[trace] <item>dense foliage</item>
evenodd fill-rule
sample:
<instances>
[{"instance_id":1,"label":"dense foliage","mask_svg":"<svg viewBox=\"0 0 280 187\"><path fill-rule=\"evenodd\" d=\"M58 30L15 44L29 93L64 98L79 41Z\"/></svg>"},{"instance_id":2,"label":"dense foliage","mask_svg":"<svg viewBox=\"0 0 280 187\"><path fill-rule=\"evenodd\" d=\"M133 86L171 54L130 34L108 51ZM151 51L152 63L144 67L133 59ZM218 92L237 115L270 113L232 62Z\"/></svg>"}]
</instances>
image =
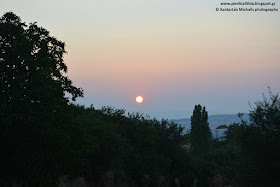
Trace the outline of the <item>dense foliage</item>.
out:
<instances>
[{"instance_id":1,"label":"dense foliage","mask_svg":"<svg viewBox=\"0 0 280 187\"><path fill-rule=\"evenodd\" d=\"M257 101L249 112L250 120L246 121L242 120L241 124L235 123L230 125L227 131L227 140L223 142L211 142L212 146L209 154L199 157L211 164L209 168L212 178L211 183L215 185L228 185L261 186L279 186L280 182L280 131L279 127L280 117L280 100L278 94L274 94L269 90L269 95L267 98L264 94L262 101ZM242 118L242 114L240 114L241 120Z\"/></svg>"},{"instance_id":2,"label":"dense foliage","mask_svg":"<svg viewBox=\"0 0 280 187\"><path fill-rule=\"evenodd\" d=\"M0 159L1 169L0 173L2 178L9 179L26 180L33 184L48 183L54 183L63 173L72 173L79 172L83 167L85 161L84 158L86 154L85 148L91 144L85 133L85 129L78 124L75 118L75 107L69 104L69 99L64 95L67 93L71 94L73 100L78 97L83 95L82 90L73 86L71 80L62 74L67 71L67 66L63 63L64 44L53 37L49 36L49 32L33 23L28 26L24 23L14 14L10 12L3 15L0 19L0 89L0 146L1 152Z\"/></svg>"},{"instance_id":3,"label":"dense foliage","mask_svg":"<svg viewBox=\"0 0 280 187\"><path fill-rule=\"evenodd\" d=\"M11 186L16 183L25 186L57 186L62 179L73 181L80 176L91 186L223 186L227 185L236 186L279 186L280 182L280 100L278 94L274 95L269 90L269 97L255 103L250 112L250 121L230 125L227 132L227 140L222 142L210 141L211 137L206 109L200 105L195 106L191 120L191 131L185 135L182 134L183 128L174 123L167 120L159 121L155 119L145 118L141 113L126 114L125 110L108 107L96 109L92 106L88 107L74 105L69 102L84 95L82 89L73 86L71 80L65 76L67 67L63 60L65 44L50 36L48 31L32 23L27 26L18 16L10 12L0 18L0 170L0 186ZM67 92L71 99L66 97Z\"/></svg>"},{"instance_id":4,"label":"dense foliage","mask_svg":"<svg viewBox=\"0 0 280 187\"><path fill-rule=\"evenodd\" d=\"M179 178L183 180L187 180L184 174L188 172L187 167L188 160L185 151L182 146L185 138L182 134L183 128L179 127L175 124L166 120L160 121L153 119L147 119L138 113L125 116L125 111L104 106L101 110L97 110L92 107L88 108L80 107L81 112L78 118L82 125L86 128L88 133L91 137L95 137L99 146L99 151L92 155L89 173L85 173L89 177L92 175L96 176L104 173L108 171L112 171L119 177L124 177L122 180L131 185L157 184L160 176L164 176L166 179L164 182L171 185L175 178Z\"/></svg>"},{"instance_id":5,"label":"dense foliage","mask_svg":"<svg viewBox=\"0 0 280 187\"><path fill-rule=\"evenodd\" d=\"M269 88L269 94L268 99L264 94L263 101L259 101L255 103L255 107L252 108L249 114L250 118L250 122L242 124L236 132L241 150L246 154L244 155L250 166L253 170L248 171L248 175L250 175L252 179L250 179L256 183L265 185L275 185L280 184L280 99L278 94L274 95Z\"/></svg>"},{"instance_id":6,"label":"dense foliage","mask_svg":"<svg viewBox=\"0 0 280 187\"><path fill-rule=\"evenodd\" d=\"M191 118L191 126L190 137L191 149L191 153L194 155L203 154L201 153L206 153L209 149L210 142L209 141L212 136L209 126L208 119L208 114L204 106L202 109L201 105L196 105L193 111L193 114Z\"/></svg>"}]
</instances>

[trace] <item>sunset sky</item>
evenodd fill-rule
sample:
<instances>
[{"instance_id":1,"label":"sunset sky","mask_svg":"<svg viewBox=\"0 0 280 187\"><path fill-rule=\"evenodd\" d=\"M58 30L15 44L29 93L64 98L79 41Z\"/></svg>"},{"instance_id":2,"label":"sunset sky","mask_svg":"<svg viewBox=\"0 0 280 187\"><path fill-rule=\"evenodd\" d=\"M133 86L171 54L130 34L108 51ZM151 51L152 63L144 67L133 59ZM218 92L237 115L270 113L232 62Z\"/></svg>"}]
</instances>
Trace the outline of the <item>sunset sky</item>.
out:
<instances>
[{"instance_id":1,"label":"sunset sky","mask_svg":"<svg viewBox=\"0 0 280 187\"><path fill-rule=\"evenodd\" d=\"M98 108L109 105L118 108L124 108L129 112L141 112L157 118L167 118L171 119L190 117L195 104L205 105L209 114L235 114L239 112L246 112L250 109L248 102L253 102L262 98L262 93L266 93L269 85L274 93L280 92L280 10L276 12L217 12L216 8L221 7L220 2L235 2L226 0L198 0L194 1L180 0L82 0L78 1L68 0L8 0L0 0L0 9L1 17L5 12L12 11L27 23L34 22L50 31L51 35L66 43L66 50L65 61L69 70L67 74L77 87L82 87L85 93L84 98L78 100L77 103ZM136 103L135 99L140 94L145 100L141 103ZM276 0L276 8L280 9L280 2Z\"/></svg>"}]
</instances>

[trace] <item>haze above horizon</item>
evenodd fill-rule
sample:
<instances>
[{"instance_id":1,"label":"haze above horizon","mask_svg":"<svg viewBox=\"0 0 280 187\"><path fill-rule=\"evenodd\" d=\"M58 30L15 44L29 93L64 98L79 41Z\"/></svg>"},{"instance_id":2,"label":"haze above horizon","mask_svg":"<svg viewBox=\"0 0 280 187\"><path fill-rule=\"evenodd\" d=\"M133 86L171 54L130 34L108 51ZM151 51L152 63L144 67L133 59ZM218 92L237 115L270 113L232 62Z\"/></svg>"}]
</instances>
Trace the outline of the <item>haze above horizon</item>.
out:
<instances>
[{"instance_id":1,"label":"haze above horizon","mask_svg":"<svg viewBox=\"0 0 280 187\"><path fill-rule=\"evenodd\" d=\"M236 114L240 112L248 112L249 108L248 102L252 103L262 99L262 93L266 94L268 85L274 93L279 93L280 47L280 12L269 13L263 12L217 12L216 9L221 1L216 0L209 2L198 0L194 2L190 2L183 0L144 0L140 1L132 0L77 1L55 0L34 2L30 0L25 1L15 0L1 2L0 11L1 15L11 10L27 23L34 22L50 31L51 35L66 43L67 54L65 60L69 70L68 75L75 85L84 89L85 93L84 98L78 99L77 103L98 108L102 106L113 106L117 108L123 108L130 112L141 112L152 117L173 119L190 117L196 104L205 105L209 115L218 114ZM139 95L143 96L144 100L141 104L135 103L135 97ZM275 6L280 9L278 1Z\"/></svg>"}]
</instances>

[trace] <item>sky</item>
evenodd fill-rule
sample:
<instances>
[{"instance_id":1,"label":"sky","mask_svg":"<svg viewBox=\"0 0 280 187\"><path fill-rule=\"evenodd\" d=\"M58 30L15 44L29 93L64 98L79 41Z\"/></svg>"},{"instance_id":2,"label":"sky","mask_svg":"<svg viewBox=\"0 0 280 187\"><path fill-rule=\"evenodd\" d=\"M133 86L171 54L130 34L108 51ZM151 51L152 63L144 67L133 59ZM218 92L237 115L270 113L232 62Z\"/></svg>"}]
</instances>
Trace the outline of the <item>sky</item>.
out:
<instances>
[{"instance_id":1,"label":"sky","mask_svg":"<svg viewBox=\"0 0 280 187\"><path fill-rule=\"evenodd\" d=\"M50 31L51 35L66 43L66 49L67 53L64 58L69 70L67 74L76 86L84 88L84 98L78 99L76 103L97 108L104 106L112 106L116 108L123 108L130 112L139 112L152 117L173 119L190 117L196 104L205 105L209 115L220 114L234 114L250 110L249 104L262 99L262 93L268 93L268 85L274 93L280 93L280 1L274 1L276 6L252 6L256 8L279 8L278 12L252 12L220 11L220 8L242 8L245 6L223 6L219 3L228 2L244 2L246 1L210 0L198 0L194 1L180 0L65 0L24 0L0 0L0 12L1 16L6 12L11 11L18 15L26 23L34 22ZM141 104L136 103L135 98L139 95L143 96L144 100ZM259 2L271 2L265 0Z\"/></svg>"}]
</instances>

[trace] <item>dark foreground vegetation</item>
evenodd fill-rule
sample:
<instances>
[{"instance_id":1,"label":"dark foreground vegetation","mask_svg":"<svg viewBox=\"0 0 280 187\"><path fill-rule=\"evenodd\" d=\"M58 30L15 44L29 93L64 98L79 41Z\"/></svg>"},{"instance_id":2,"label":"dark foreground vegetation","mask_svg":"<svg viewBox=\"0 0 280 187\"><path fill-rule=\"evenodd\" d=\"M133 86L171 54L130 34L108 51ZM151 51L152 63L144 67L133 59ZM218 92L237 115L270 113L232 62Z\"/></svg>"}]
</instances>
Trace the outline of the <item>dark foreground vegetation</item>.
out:
<instances>
[{"instance_id":1,"label":"dark foreground vegetation","mask_svg":"<svg viewBox=\"0 0 280 187\"><path fill-rule=\"evenodd\" d=\"M125 115L125 110L106 107L98 109L71 104L71 101L83 96L83 90L72 85L71 80L65 75L67 68L63 61L63 57L65 44L50 36L48 31L40 27L35 23L27 25L21 21L19 17L10 12L0 18L0 120L0 186L8 186L14 184L19 184L23 186L57 186L65 181L69 183L78 179L82 179L84 185L97 186L279 186L280 179L280 98L269 91L269 98L264 97L263 101L257 102L250 112L250 122L244 122L230 125L227 134L227 140L222 142L210 141L211 137L208 121L208 115L204 106L196 105L191 119L192 125L191 130L187 135L182 135L183 128L174 123L163 120L149 119L138 113ZM66 97L67 93L71 98Z\"/></svg>"}]
</instances>

